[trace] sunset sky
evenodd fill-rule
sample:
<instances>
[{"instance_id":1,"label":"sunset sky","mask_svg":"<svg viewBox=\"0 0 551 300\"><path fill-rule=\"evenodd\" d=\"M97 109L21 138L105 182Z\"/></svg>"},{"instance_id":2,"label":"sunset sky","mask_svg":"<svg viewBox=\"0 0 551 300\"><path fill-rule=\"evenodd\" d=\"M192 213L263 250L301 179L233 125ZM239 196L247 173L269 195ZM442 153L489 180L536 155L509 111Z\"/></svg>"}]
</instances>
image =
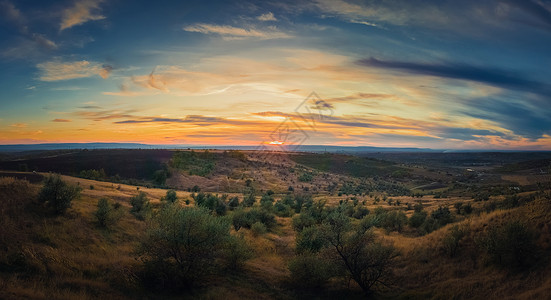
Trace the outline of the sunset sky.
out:
<instances>
[{"instance_id":1,"label":"sunset sky","mask_svg":"<svg viewBox=\"0 0 551 300\"><path fill-rule=\"evenodd\" d=\"M157 144L214 145L253 145L274 140L274 132L284 124L294 133L305 133L304 144L397 147L423 147L443 149L551 149L551 0L459 1L352 1L330 0L308 1L170 1L90 0L52 1L0 0L0 144L68 142L133 142ZM319 96L302 103L313 91Z\"/></svg>"}]
</instances>

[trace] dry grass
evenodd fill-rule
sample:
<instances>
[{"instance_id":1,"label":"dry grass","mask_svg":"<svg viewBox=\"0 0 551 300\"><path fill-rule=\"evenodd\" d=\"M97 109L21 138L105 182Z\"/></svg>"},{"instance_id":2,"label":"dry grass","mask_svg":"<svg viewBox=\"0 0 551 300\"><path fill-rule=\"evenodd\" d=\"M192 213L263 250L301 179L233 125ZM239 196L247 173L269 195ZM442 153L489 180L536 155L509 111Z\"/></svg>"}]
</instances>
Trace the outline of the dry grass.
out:
<instances>
[{"instance_id":1,"label":"dry grass","mask_svg":"<svg viewBox=\"0 0 551 300\"><path fill-rule=\"evenodd\" d=\"M111 299L153 297L142 289L137 276L139 262L135 258L134 252L146 227L145 222L139 221L129 213L130 198L138 193L137 187L63 176L68 183L80 185L84 190L65 215L55 217L44 213L41 204L34 202L40 186L11 178L0 178L0 278L0 298L61 299L87 299L104 298ZM473 215L421 237L396 233L387 234L380 228L375 233L393 244L401 253L396 268L397 281L394 288L379 297L411 299L543 299L551 294L551 272L548 261L542 260L540 266L523 273L509 272L486 264L474 242L475 238L492 226L515 220L522 220L539 233L537 243L545 255L551 255L551 202L545 198L540 198L521 207ZM182 296L201 299L293 299L301 296L288 288L288 262L294 255L295 237L290 218L278 218L278 226L271 232L256 237L246 228L232 234L242 235L252 250L253 256L240 272L230 273L223 277L208 279L208 286ZM101 197L108 197L121 204L124 214L117 224L108 229L98 228L93 214ZM467 229L456 257L444 255L443 240L455 224ZM441 205L446 205L454 212L453 203L472 201L461 198L439 199L424 197L423 204L429 212ZM386 209L405 209L405 202L415 203L416 199L408 197L392 197L403 203L398 207L382 201L375 205L369 197L359 197L360 202L365 199L371 211L379 205ZM145 192L155 206L167 190L139 187L139 191ZM329 292L329 298L342 292L343 281L334 279L319 296ZM330 205L335 205L347 196L317 196L316 199L326 199ZM177 191L178 198L192 200L189 192ZM471 202L475 206L481 206L481 202Z\"/></svg>"}]
</instances>

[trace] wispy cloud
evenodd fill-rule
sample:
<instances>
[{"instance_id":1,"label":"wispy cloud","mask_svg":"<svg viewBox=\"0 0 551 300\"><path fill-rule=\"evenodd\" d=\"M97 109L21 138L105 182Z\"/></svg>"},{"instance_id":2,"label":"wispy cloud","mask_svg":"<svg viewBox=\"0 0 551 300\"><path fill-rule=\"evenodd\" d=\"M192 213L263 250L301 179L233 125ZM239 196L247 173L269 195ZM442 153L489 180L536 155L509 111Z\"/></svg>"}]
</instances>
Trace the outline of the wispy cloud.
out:
<instances>
[{"instance_id":1,"label":"wispy cloud","mask_svg":"<svg viewBox=\"0 0 551 300\"><path fill-rule=\"evenodd\" d=\"M252 123L251 121L236 119L230 119L226 118L209 116L197 115L189 115L184 118L178 118L156 117L141 117L119 121L113 122L116 124L126 124L149 123L161 123L165 124L176 123L185 123L192 124L197 126L201 126L224 125L222 124L231 125L247 125Z\"/></svg>"},{"instance_id":2,"label":"wispy cloud","mask_svg":"<svg viewBox=\"0 0 551 300\"><path fill-rule=\"evenodd\" d=\"M71 122L71 120L67 119L63 119L55 118L57 119L53 119L52 122L61 122L59 123Z\"/></svg>"},{"instance_id":3,"label":"wispy cloud","mask_svg":"<svg viewBox=\"0 0 551 300\"><path fill-rule=\"evenodd\" d=\"M51 61L38 64L36 65L40 72L39 80L44 81L56 81L90 77L97 75L104 79L108 78L113 68L109 65L105 65L95 62L90 62L85 60L81 61L65 62L57 60Z\"/></svg>"},{"instance_id":4,"label":"wispy cloud","mask_svg":"<svg viewBox=\"0 0 551 300\"><path fill-rule=\"evenodd\" d=\"M15 123L8 126L11 126L9 127L20 128L25 128L29 125L25 123Z\"/></svg>"},{"instance_id":5,"label":"wispy cloud","mask_svg":"<svg viewBox=\"0 0 551 300\"><path fill-rule=\"evenodd\" d=\"M358 63L364 66L388 69L393 69L403 71L408 73L433 76L447 78L473 81L504 88L534 92L547 95L551 89L543 83L531 80L517 74L519 73L488 67L482 67L466 64L449 62L437 63L409 62L393 60L381 60L374 58L360 60Z\"/></svg>"},{"instance_id":6,"label":"wispy cloud","mask_svg":"<svg viewBox=\"0 0 551 300\"><path fill-rule=\"evenodd\" d=\"M256 19L260 21L277 21L277 19L272 12L268 12L268 13L263 14L257 17Z\"/></svg>"},{"instance_id":7,"label":"wispy cloud","mask_svg":"<svg viewBox=\"0 0 551 300\"><path fill-rule=\"evenodd\" d=\"M23 39L18 46L13 47L2 52L3 56L14 58L27 58L31 55L33 56L45 50L54 50L58 48L58 45L53 41L43 34L31 31L29 21L21 11L12 3L8 1L0 2L0 15L12 24L13 24Z\"/></svg>"},{"instance_id":8,"label":"wispy cloud","mask_svg":"<svg viewBox=\"0 0 551 300\"><path fill-rule=\"evenodd\" d=\"M105 16L100 14L100 5L104 0L76 0L73 6L64 10L62 16L62 18L60 26L60 30L64 30L72 27L83 24L89 21L92 21L105 19Z\"/></svg>"},{"instance_id":9,"label":"wispy cloud","mask_svg":"<svg viewBox=\"0 0 551 300\"><path fill-rule=\"evenodd\" d=\"M266 29L258 29L251 27L249 28L237 27L226 25L221 25L200 23L195 24L183 27L184 31L192 32L196 32L206 34L215 34L220 36L226 39L241 39L248 38L269 39L273 39L288 38L292 36L280 31L275 27L271 26Z\"/></svg>"}]
</instances>

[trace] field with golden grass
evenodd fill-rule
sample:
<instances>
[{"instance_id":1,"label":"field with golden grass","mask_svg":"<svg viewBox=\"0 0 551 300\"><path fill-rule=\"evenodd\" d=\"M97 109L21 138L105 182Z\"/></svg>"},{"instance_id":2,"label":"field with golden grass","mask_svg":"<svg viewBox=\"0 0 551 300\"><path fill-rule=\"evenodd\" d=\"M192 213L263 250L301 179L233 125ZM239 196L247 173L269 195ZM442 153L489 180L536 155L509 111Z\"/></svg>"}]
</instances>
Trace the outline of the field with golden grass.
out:
<instances>
[{"instance_id":1,"label":"field with golden grass","mask_svg":"<svg viewBox=\"0 0 551 300\"><path fill-rule=\"evenodd\" d=\"M212 215L232 223L230 233L244 242L248 254L241 267L202 277L197 285L175 291L151 289L144 280L144 261L139 249L160 210L166 205L167 188L153 188L148 183L140 186L61 175L61 179L69 185L80 187L80 196L71 202L71 207L61 214L54 214L38 198L44 183L36 178L51 176L49 173L12 171L0 173L0 299L134 299L138 298L257 299L332 299L336 298L413 299L547 299L551 293L551 189L538 182L538 188L532 187L535 179L526 179L527 174L516 173L502 176L507 184L481 185L476 189L453 183L461 179L468 183L471 177L460 174L446 182L447 174L442 181L448 188L394 196L387 189L347 193L343 186L359 187L377 184L377 180L370 181L338 172L333 173L298 165L292 160L281 157L277 166L269 165L254 170L243 161L229 161L229 166L244 163L236 172L245 174L226 176L230 189L213 185L222 175L200 176L174 172L167 182L183 188L176 190L177 206L196 207L197 192L187 191L193 183L206 191L222 190L214 195L223 211L211 208ZM351 276L341 269L315 288L303 286L289 267L291 262L300 256L296 246L302 234L297 225L303 215L315 216L316 203L323 203L320 220L308 225L323 231L331 224L326 217L332 212L347 213L353 229L366 226L381 243L392 246L396 253L391 265L392 278L383 285L376 285L371 293L365 293ZM236 227L236 216L241 212L266 211L276 222L272 225L256 224ZM107 226L101 226L96 215L100 198L107 198L112 207L117 207L118 220ZM132 213L131 199L143 192L150 202L152 215L141 219ZM309 203L287 212L277 210L278 205L284 208L289 197L311 199ZM424 180L430 185L434 178L422 179L417 178L420 168L412 171L412 188ZM426 227L427 220L437 220L442 212L448 213L446 222ZM426 219L422 226L413 226L409 220L422 212ZM318 254L321 259L333 260L326 245ZM243 203L250 193L257 198L251 208ZM312 182L297 180L304 172L313 174ZM228 200L236 196L240 207L230 208ZM532 245L530 249L519 247L517 251L511 241ZM265 164L253 153L248 155L255 164ZM483 190L489 193L484 197L474 197ZM357 216L353 213L365 208L366 213ZM502 241L493 235L503 232ZM384 170L388 163L376 163ZM401 184L408 180L401 178L394 184ZM335 189L331 188L333 180L338 183ZM387 219L393 212L397 219ZM281 168L295 170L286 173ZM518 231L505 231L509 227ZM291 184L296 190L287 189ZM470 211L463 211L468 204Z\"/></svg>"}]
</instances>

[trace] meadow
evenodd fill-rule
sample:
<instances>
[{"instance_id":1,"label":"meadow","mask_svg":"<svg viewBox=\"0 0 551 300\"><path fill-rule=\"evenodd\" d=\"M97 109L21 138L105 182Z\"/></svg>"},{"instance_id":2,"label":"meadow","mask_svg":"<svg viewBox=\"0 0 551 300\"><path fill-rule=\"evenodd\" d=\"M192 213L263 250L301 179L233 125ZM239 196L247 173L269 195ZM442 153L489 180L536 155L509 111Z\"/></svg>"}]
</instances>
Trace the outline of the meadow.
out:
<instances>
[{"instance_id":1,"label":"meadow","mask_svg":"<svg viewBox=\"0 0 551 300\"><path fill-rule=\"evenodd\" d=\"M353 155L322 153L259 153L254 151L190 150L74 150L65 152L16 153L4 156L0 162L0 270L0 298L73 299L197 298L202 299L333 299L337 297L356 299L543 299L551 295L551 196L550 157L544 153L539 155L468 153L437 156L430 154Z\"/></svg>"}]
</instances>

